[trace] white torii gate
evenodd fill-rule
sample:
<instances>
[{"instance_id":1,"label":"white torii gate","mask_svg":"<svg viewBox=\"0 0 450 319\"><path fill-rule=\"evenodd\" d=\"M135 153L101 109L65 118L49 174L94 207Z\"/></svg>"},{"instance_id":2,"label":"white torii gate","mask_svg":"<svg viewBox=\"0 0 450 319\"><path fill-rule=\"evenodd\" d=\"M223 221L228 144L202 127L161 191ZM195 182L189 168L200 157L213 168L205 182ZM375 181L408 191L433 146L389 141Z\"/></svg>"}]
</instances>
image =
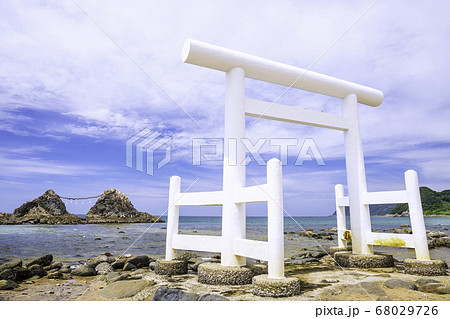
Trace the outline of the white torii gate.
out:
<instances>
[{"instance_id":1,"label":"white torii gate","mask_svg":"<svg viewBox=\"0 0 450 319\"><path fill-rule=\"evenodd\" d=\"M359 124L358 103L374 106L380 105L383 100L383 93L378 90L343 80L243 53L193 40L187 40L183 48L182 58L184 62L226 72L226 87L223 186L223 190L214 192L180 193L180 178L176 176L171 178L167 227L166 260L173 260L178 249L221 252L221 265L226 266L241 266L245 264L245 256L268 261L268 278L284 278L283 212L281 172L281 162L276 159L269 160L267 167L267 184L258 186L246 187L245 147L242 141L245 137L245 116L250 116L344 131L348 191L349 197L344 197L342 184L336 187L336 199L339 234L339 246L345 246L343 235L345 228L344 205L350 206L352 244L353 254L373 254L372 245L389 244L389 239L398 238L406 242L405 247L415 247L418 259L429 259L416 172L407 171L407 191L367 193L366 178ZM330 114L246 98L244 81L246 77L335 97L342 99L342 115ZM408 202L410 205L413 234L411 238L396 234L380 234L372 233L368 203ZM222 205L222 236L178 235L179 205ZM246 224L245 203L268 201L268 242L247 240L245 232Z\"/></svg>"}]
</instances>

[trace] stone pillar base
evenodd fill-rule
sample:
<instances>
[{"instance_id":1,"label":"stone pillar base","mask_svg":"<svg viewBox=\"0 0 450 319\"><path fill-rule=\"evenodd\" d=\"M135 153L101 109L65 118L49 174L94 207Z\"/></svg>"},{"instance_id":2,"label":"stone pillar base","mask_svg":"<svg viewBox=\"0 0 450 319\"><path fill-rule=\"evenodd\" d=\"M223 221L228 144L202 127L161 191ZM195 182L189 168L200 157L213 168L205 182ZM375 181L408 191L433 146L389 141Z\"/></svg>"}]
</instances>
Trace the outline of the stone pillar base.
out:
<instances>
[{"instance_id":1,"label":"stone pillar base","mask_svg":"<svg viewBox=\"0 0 450 319\"><path fill-rule=\"evenodd\" d=\"M255 295L265 297L287 297L292 296L299 295L301 291L300 282L299 278L290 277L279 279L274 279L268 278L268 275L261 275L253 277L252 283L252 293Z\"/></svg>"},{"instance_id":2,"label":"stone pillar base","mask_svg":"<svg viewBox=\"0 0 450 319\"><path fill-rule=\"evenodd\" d=\"M363 255L353 254L350 252L342 251L344 252L336 252L334 255L335 262L338 266L352 268L388 268L394 266L394 257L390 254L383 254L379 253L372 255Z\"/></svg>"},{"instance_id":3,"label":"stone pillar base","mask_svg":"<svg viewBox=\"0 0 450 319\"><path fill-rule=\"evenodd\" d=\"M203 263L198 266L198 281L201 283L213 285L240 285L251 284L254 273L251 269L245 267L223 266L217 263Z\"/></svg>"},{"instance_id":4,"label":"stone pillar base","mask_svg":"<svg viewBox=\"0 0 450 319\"><path fill-rule=\"evenodd\" d=\"M447 269L448 267L446 262L441 260L426 260L408 259L404 260L405 269L405 273L409 274L429 276L443 276L447 274Z\"/></svg>"},{"instance_id":5,"label":"stone pillar base","mask_svg":"<svg viewBox=\"0 0 450 319\"><path fill-rule=\"evenodd\" d=\"M333 256L337 252L346 251L351 252L352 250L352 246L343 247L333 246L335 247L330 247L330 255Z\"/></svg>"},{"instance_id":6,"label":"stone pillar base","mask_svg":"<svg viewBox=\"0 0 450 319\"><path fill-rule=\"evenodd\" d=\"M157 259L156 262L155 269L155 273L159 275L179 275L186 274L188 270L187 263L187 261L183 260L170 260L170 261L162 259Z\"/></svg>"}]
</instances>

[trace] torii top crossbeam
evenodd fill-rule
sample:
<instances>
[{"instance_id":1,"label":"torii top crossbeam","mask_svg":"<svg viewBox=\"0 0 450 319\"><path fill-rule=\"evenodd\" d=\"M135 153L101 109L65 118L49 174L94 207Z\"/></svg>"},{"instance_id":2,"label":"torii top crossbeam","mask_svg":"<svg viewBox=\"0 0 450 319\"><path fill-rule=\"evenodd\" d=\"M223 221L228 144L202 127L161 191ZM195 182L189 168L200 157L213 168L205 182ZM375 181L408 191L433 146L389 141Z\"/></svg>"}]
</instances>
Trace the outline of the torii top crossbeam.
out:
<instances>
[{"instance_id":1,"label":"torii top crossbeam","mask_svg":"<svg viewBox=\"0 0 450 319\"><path fill-rule=\"evenodd\" d=\"M245 77L313 92L343 99L350 94L354 94L358 97L356 102L370 106L379 106L383 101L383 93L379 90L315 72L292 66L233 50L190 39L187 39L183 47L182 56L183 62L227 72L236 67L242 68L245 72Z\"/></svg>"}]
</instances>

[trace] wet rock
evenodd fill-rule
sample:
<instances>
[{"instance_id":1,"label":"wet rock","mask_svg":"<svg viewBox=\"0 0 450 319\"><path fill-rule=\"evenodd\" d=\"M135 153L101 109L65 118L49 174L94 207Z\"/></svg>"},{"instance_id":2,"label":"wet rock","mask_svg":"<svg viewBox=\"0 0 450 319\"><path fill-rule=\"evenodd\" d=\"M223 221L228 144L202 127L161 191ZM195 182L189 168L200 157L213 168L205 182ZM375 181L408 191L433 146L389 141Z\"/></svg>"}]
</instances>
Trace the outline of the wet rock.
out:
<instances>
[{"instance_id":1,"label":"wet rock","mask_svg":"<svg viewBox=\"0 0 450 319\"><path fill-rule=\"evenodd\" d=\"M54 262L52 263L48 266L44 267L44 270L48 271L54 269L59 269L63 266L61 262Z\"/></svg>"},{"instance_id":2,"label":"wet rock","mask_svg":"<svg viewBox=\"0 0 450 319\"><path fill-rule=\"evenodd\" d=\"M50 266L53 260L53 256L52 254L48 254L37 258L33 260L29 263L28 262L27 267L29 267L35 264L37 264L43 267Z\"/></svg>"},{"instance_id":3,"label":"wet rock","mask_svg":"<svg viewBox=\"0 0 450 319\"><path fill-rule=\"evenodd\" d=\"M17 281L16 276L16 274L14 270L12 269L6 269L1 272L0 273L0 279L4 280L8 280Z\"/></svg>"},{"instance_id":4,"label":"wet rock","mask_svg":"<svg viewBox=\"0 0 450 319\"><path fill-rule=\"evenodd\" d=\"M17 267L12 270L15 272L16 280L14 281L21 281L29 278L33 276L30 270L30 269L23 267Z\"/></svg>"},{"instance_id":5,"label":"wet rock","mask_svg":"<svg viewBox=\"0 0 450 319\"><path fill-rule=\"evenodd\" d=\"M291 257L291 259L295 259L312 258L320 258L326 255L327 255L327 253L323 251L317 251L307 250L303 252L295 255Z\"/></svg>"},{"instance_id":6,"label":"wet rock","mask_svg":"<svg viewBox=\"0 0 450 319\"><path fill-rule=\"evenodd\" d=\"M398 227L403 228L407 228L411 226L407 224L406 224L402 224Z\"/></svg>"},{"instance_id":7,"label":"wet rock","mask_svg":"<svg viewBox=\"0 0 450 319\"><path fill-rule=\"evenodd\" d=\"M434 247L445 247L450 248L450 237L442 237L438 238L434 238L432 241L433 248Z\"/></svg>"},{"instance_id":8,"label":"wet rock","mask_svg":"<svg viewBox=\"0 0 450 319\"><path fill-rule=\"evenodd\" d=\"M106 282L113 282L114 278L115 279L122 275L121 274L117 272L110 272L106 274L105 278Z\"/></svg>"},{"instance_id":9,"label":"wet rock","mask_svg":"<svg viewBox=\"0 0 450 319\"><path fill-rule=\"evenodd\" d=\"M321 238L321 236L311 231L303 231L298 234L301 236L312 238L317 238L315 239Z\"/></svg>"},{"instance_id":10,"label":"wet rock","mask_svg":"<svg viewBox=\"0 0 450 319\"><path fill-rule=\"evenodd\" d=\"M165 286L163 286L158 288L152 300L155 301L195 301L199 300L200 296L197 294L185 292L179 289L169 289Z\"/></svg>"},{"instance_id":11,"label":"wet rock","mask_svg":"<svg viewBox=\"0 0 450 319\"><path fill-rule=\"evenodd\" d=\"M107 189L91 208L86 215L86 219L87 223L131 223L142 222L146 223L165 222L161 219L144 212L139 212L133 205L125 194L115 189Z\"/></svg>"},{"instance_id":12,"label":"wet rock","mask_svg":"<svg viewBox=\"0 0 450 319\"><path fill-rule=\"evenodd\" d=\"M148 256L144 255L139 255L129 259L128 262L129 263L133 264L136 268L141 268L148 267L150 262L150 260Z\"/></svg>"},{"instance_id":13,"label":"wet rock","mask_svg":"<svg viewBox=\"0 0 450 319\"><path fill-rule=\"evenodd\" d=\"M71 274L77 276L95 276L96 274L95 268L94 270L93 268L86 266L88 265L81 265L80 267L72 270Z\"/></svg>"},{"instance_id":14,"label":"wet rock","mask_svg":"<svg viewBox=\"0 0 450 319\"><path fill-rule=\"evenodd\" d=\"M144 289L150 286L156 284L152 281L144 280L127 280L125 281L119 281L111 283L100 292L101 296L108 299L120 299L132 297Z\"/></svg>"},{"instance_id":15,"label":"wet rock","mask_svg":"<svg viewBox=\"0 0 450 319\"><path fill-rule=\"evenodd\" d=\"M62 273L71 273L71 269L70 266L66 265L62 267L59 271Z\"/></svg>"},{"instance_id":16,"label":"wet rock","mask_svg":"<svg viewBox=\"0 0 450 319\"><path fill-rule=\"evenodd\" d=\"M415 284L415 283L399 279L388 279L390 280L386 280L385 283L386 287L390 288L391 289L403 288L404 289L416 290L417 288Z\"/></svg>"},{"instance_id":17,"label":"wet rock","mask_svg":"<svg viewBox=\"0 0 450 319\"><path fill-rule=\"evenodd\" d=\"M30 265L29 270L30 270L32 275L34 276L35 275L42 277L47 275L47 273L41 265L36 264L31 266Z\"/></svg>"},{"instance_id":18,"label":"wet rock","mask_svg":"<svg viewBox=\"0 0 450 319\"><path fill-rule=\"evenodd\" d=\"M115 269L123 269L125 265L126 261L127 260L122 259L118 259L120 260L117 260L110 265Z\"/></svg>"},{"instance_id":19,"label":"wet rock","mask_svg":"<svg viewBox=\"0 0 450 319\"><path fill-rule=\"evenodd\" d=\"M0 265L0 273L5 270L7 269L11 269L17 267L21 267L22 265L22 260L18 259L15 259L8 261Z\"/></svg>"},{"instance_id":20,"label":"wet rock","mask_svg":"<svg viewBox=\"0 0 450 319\"><path fill-rule=\"evenodd\" d=\"M118 273L114 272L116 273L110 273L107 275L106 280L108 282L112 283L118 281L126 280L130 279L130 274L126 273L121 273L123 274ZM108 279L108 275L110 275L111 274L118 274L118 276L115 275L111 276Z\"/></svg>"},{"instance_id":21,"label":"wet rock","mask_svg":"<svg viewBox=\"0 0 450 319\"><path fill-rule=\"evenodd\" d=\"M432 231L426 235L429 237L434 238L444 237L448 237L449 236L445 233L440 231L435 230L437 231Z\"/></svg>"},{"instance_id":22,"label":"wet rock","mask_svg":"<svg viewBox=\"0 0 450 319\"><path fill-rule=\"evenodd\" d=\"M325 236L324 239L327 240L334 240L334 238L333 237L329 235L330 236Z\"/></svg>"},{"instance_id":23,"label":"wet rock","mask_svg":"<svg viewBox=\"0 0 450 319\"><path fill-rule=\"evenodd\" d=\"M52 279L59 279L63 277L63 274L59 271L57 270L52 272L47 275L47 278Z\"/></svg>"},{"instance_id":24,"label":"wet rock","mask_svg":"<svg viewBox=\"0 0 450 319\"><path fill-rule=\"evenodd\" d=\"M91 268L95 269L95 267L99 264L104 262L108 262L108 257L105 255L100 255L93 258L88 259L86 263L86 267L87 266Z\"/></svg>"},{"instance_id":25,"label":"wet rock","mask_svg":"<svg viewBox=\"0 0 450 319\"><path fill-rule=\"evenodd\" d=\"M12 290L18 287L18 284L11 280L0 280L0 290Z\"/></svg>"},{"instance_id":26,"label":"wet rock","mask_svg":"<svg viewBox=\"0 0 450 319\"><path fill-rule=\"evenodd\" d=\"M202 295L198 300L199 301L228 301L230 300L220 295L216 294L204 294L206 295Z\"/></svg>"},{"instance_id":27,"label":"wet rock","mask_svg":"<svg viewBox=\"0 0 450 319\"><path fill-rule=\"evenodd\" d=\"M297 265L304 264L312 262L319 262L319 260L315 258L301 258L303 259L298 259L290 260L289 263Z\"/></svg>"},{"instance_id":28,"label":"wet rock","mask_svg":"<svg viewBox=\"0 0 450 319\"><path fill-rule=\"evenodd\" d=\"M135 270L137 267L133 264L128 262L126 263L125 264L123 268L124 271L128 271Z\"/></svg>"},{"instance_id":29,"label":"wet rock","mask_svg":"<svg viewBox=\"0 0 450 319\"><path fill-rule=\"evenodd\" d=\"M104 275L112 271L114 271L113 270L110 264L106 262L102 262L95 267L95 271L100 275Z\"/></svg>"}]
</instances>

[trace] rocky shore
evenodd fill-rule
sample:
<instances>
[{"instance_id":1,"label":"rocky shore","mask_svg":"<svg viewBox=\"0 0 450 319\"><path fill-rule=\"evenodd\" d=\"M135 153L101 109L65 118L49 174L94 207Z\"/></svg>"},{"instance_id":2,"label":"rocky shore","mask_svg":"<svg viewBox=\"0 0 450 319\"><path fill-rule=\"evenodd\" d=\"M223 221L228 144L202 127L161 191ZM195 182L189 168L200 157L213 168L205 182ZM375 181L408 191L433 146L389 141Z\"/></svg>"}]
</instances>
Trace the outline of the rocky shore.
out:
<instances>
[{"instance_id":1,"label":"rocky shore","mask_svg":"<svg viewBox=\"0 0 450 319\"><path fill-rule=\"evenodd\" d=\"M12 214L0 213L0 225L33 224L72 224L97 223L152 223L165 222L161 219L145 212L139 212L133 205L126 195L115 189L106 190L88 212L85 220L68 212L65 205L60 196L50 189L40 196L16 208Z\"/></svg>"},{"instance_id":2,"label":"rocky shore","mask_svg":"<svg viewBox=\"0 0 450 319\"><path fill-rule=\"evenodd\" d=\"M253 295L251 285L227 286L218 286L199 283L197 279L198 266L203 263L220 263L220 255L210 256L192 252L182 252L178 258L188 264L188 273L184 275L170 276L157 275L154 271L156 263L152 256L144 255L129 255L113 256L107 253L91 258L83 262L67 263L55 261L52 255L44 255L25 264L22 260L16 259L8 261L0 265L0 300L123 300L176 301L273 300ZM285 275L300 278L302 292L299 296L280 298L275 300L442 300L450 300L450 278L446 276L428 277L405 274L403 263L396 260L394 267L365 269L340 268L328 251L318 250L303 250L285 260ZM247 263L247 267L256 275L267 272L267 265L263 262L255 260Z\"/></svg>"}]
</instances>

